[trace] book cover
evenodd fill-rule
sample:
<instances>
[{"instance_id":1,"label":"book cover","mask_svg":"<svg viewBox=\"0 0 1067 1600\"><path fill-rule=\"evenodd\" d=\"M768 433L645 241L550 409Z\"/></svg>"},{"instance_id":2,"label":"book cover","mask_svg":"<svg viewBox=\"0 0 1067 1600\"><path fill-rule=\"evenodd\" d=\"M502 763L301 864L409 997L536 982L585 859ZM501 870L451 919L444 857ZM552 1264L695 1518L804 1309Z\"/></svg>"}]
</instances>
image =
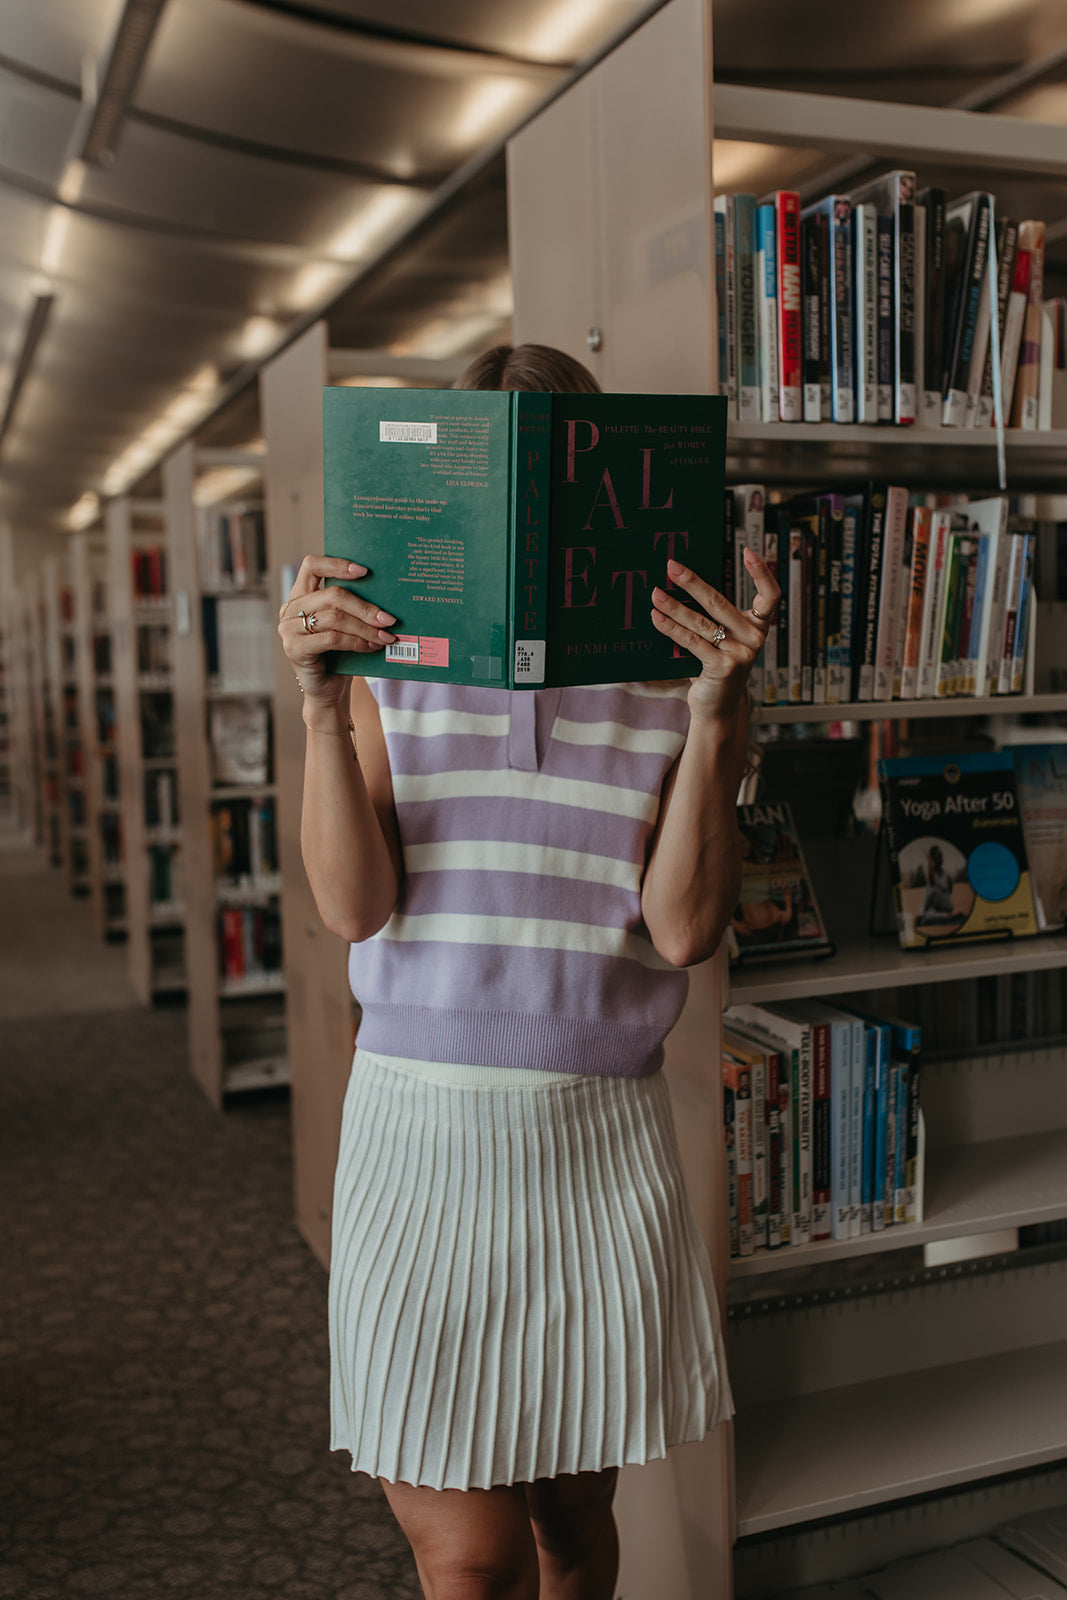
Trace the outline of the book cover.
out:
<instances>
[{"instance_id":1,"label":"book cover","mask_svg":"<svg viewBox=\"0 0 1067 1600\"><path fill-rule=\"evenodd\" d=\"M850 423L855 420L855 362L853 340L855 310L853 280L853 222L852 205L847 197L833 194L802 212L802 222L809 222L821 215L826 217L825 232L828 242L829 316L830 414L832 420L839 423ZM824 224L818 222L820 255Z\"/></svg>"},{"instance_id":2,"label":"book cover","mask_svg":"<svg viewBox=\"0 0 1067 1600\"><path fill-rule=\"evenodd\" d=\"M977 328L979 307L985 283L990 243L991 197L984 192L975 191L950 204L946 210L945 252L946 256L946 290L953 294L946 327L943 424L948 427L964 427L967 421L968 389Z\"/></svg>"},{"instance_id":3,"label":"book cover","mask_svg":"<svg viewBox=\"0 0 1067 1600\"><path fill-rule=\"evenodd\" d=\"M209 713L209 733L214 783L222 785L261 785L270 782L270 706L266 699L254 697L229 697L211 703Z\"/></svg>"},{"instance_id":4,"label":"book cover","mask_svg":"<svg viewBox=\"0 0 1067 1600\"><path fill-rule=\"evenodd\" d=\"M1011 287L1005 312L1001 357L1001 389L1005 418L1011 418L1015 383L1028 297L1033 250L1026 246L1024 230L1028 225L1021 224L1018 235Z\"/></svg>"},{"instance_id":5,"label":"book cover","mask_svg":"<svg viewBox=\"0 0 1067 1600\"><path fill-rule=\"evenodd\" d=\"M1027 936L1037 932L1037 920L1011 756L994 751L943 757L882 758L878 770L900 941L903 948L920 948L972 939Z\"/></svg>"},{"instance_id":6,"label":"book cover","mask_svg":"<svg viewBox=\"0 0 1067 1600\"><path fill-rule=\"evenodd\" d=\"M364 675L519 688L692 677L699 664L657 631L650 620L650 590L666 582L666 560L675 556L722 588L726 401L720 396L576 395L335 387L324 390L326 553L360 561L371 576L345 586L371 597L395 616L396 642L373 654L342 653L331 658L338 671Z\"/></svg>"},{"instance_id":7,"label":"book cover","mask_svg":"<svg viewBox=\"0 0 1067 1600\"><path fill-rule=\"evenodd\" d=\"M727 941L731 962L742 963L787 957L823 955L832 951L788 801L769 801L737 807L742 856L742 894L727 931Z\"/></svg>"},{"instance_id":8,"label":"book cover","mask_svg":"<svg viewBox=\"0 0 1067 1600\"><path fill-rule=\"evenodd\" d=\"M780 421L779 332L777 254L777 220L773 204L760 204L757 211L757 291L761 409L762 421Z\"/></svg>"},{"instance_id":9,"label":"book cover","mask_svg":"<svg viewBox=\"0 0 1067 1600\"><path fill-rule=\"evenodd\" d=\"M853 699L859 701L874 700L876 648L882 575L882 559L888 489L883 486L872 484L865 493L860 574L857 592L858 625L854 619Z\"/></svg>"},{"instance_id":10,"label":"book cover","mask_svg":"<svg viewBox=\"0 0 1067 1600\"><path fill-rule=\"evenodd\" d=\"M875 424L878 420L878 287L877 212L873 206L860 204L853 207L853 258L855 305L854 343L856 376L855 382L856 421Z\"/></svg>"},{"instance_id":11,"label":"book cover","mask_svg":"<svg viewBox=\"0 0 1067 1600\"><path fill-rule=\"evenodd\" d=\"M877 251L877 349L878 371L877 418L880 423L892 423L894 419L895 363L893 303L894 265L894 234L892 218L878 213L877 218L876 247Z\"/></svg>"},{"instance_id":12,"label":"book cover","mask_svg":"<svg viewBox=\"0 0 1067 1600\"><path fill-rule=\"evenodd\" d=\"M1003 617L1003 604L1007 565L1004 549L1006 538L1008 506L1006 496L996 496L969 503L963 508L971 532L981 538L972 617L964 678L963 692L968 695L982 695L988 692L990 640L995 636L994 619L998 612L998 582L999 586L999 615Z\"/></svg>"},{"instance_id":13,"label":"book cover","mask_svg":"<svg viewBox=\"0 0 1067 1600\"><path fill-rule=\"evenodd\" d=\"M759 421L761 416L760 399L760 364L757 315L756 260L756 199L752 194L735 194L733 198L737 316L736 320L738 391L738 418L742 421Z\"/></svg>"},{"instance_id":14,"label":"book cover","mask_svg":"<svg viewBox=\"0 0 1067 1600\"><path fill-rule=\"evenodd\" d=\"M1023 554L1017 617L1011 666L1010 693L1017 694L1023 693L1028 632L1034 594L1033 584L1035 533L1029 532L1024 535L1025 541L1025 550Z\"/></svg>"}]
</instances>

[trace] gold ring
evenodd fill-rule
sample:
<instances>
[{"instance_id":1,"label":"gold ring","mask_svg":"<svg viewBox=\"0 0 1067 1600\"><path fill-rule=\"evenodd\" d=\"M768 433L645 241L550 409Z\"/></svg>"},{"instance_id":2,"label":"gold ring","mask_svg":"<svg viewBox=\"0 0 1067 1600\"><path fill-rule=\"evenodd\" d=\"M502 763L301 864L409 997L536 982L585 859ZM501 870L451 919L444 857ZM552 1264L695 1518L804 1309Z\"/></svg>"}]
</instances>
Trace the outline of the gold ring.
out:
<instances>
[{"instance_id":1,"label":"gold ring","mask_svg":"<svg viewBox=\"0 0 1067 1600\"><path fill-rule=\"evenodd\" d=\"M312 634L315 630L317 625L317 617L315 613L308 613L305 617L305 631Z\"/></svg>"},{"instance_id":2,"label":"gold ring","mask_svg":"<svg viewBox=\"0 0 1067 1600\"><path fill-rule=\"evenodd\" d=\"M303 630L306 634L309 630L308 624L308 614L302 609L297 611L297 616L302 620Z\"/></svg>"},{"instance_id":3,"label":"gold ring","mask_svg":"<svg viewBox=\"0 0 1067 1600\"><path fill-rule=\"evenodd\" d=\"M717 626L715 633L710 638L711 645L718 647L723 640L727 637L727 631L721 624Z\"/></svg>"},{"instance_id":4,"label":"gold ring","mask_svg":"<svg viewBox=\"0 0 1067 1600\"><path fill-rule=\"evenodd\" d=\"M758 620L762 622L769 622L773 613L767 614L763 614L757 610L754 603L750 608L751 614Z\"/></svg>"}]
</instances>

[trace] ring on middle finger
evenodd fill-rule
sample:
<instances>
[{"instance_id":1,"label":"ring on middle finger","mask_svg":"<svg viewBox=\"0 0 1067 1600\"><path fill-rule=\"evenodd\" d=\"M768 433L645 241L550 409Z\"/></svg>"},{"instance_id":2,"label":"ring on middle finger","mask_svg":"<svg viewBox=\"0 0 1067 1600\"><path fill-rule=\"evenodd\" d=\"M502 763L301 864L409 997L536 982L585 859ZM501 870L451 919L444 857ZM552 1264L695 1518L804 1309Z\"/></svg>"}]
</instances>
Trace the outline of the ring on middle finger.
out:
<instances>
[{"instance_id":1,"label":"ring on middle finger","mask_svg":"<svg viewBox=\"0 0 1067 1600\"><path fill-rule=\"evenodd\" d=\"M710 644L717 648L727 636L727 631L720 623L710 638Z\"/></svg>"}]
</instances>

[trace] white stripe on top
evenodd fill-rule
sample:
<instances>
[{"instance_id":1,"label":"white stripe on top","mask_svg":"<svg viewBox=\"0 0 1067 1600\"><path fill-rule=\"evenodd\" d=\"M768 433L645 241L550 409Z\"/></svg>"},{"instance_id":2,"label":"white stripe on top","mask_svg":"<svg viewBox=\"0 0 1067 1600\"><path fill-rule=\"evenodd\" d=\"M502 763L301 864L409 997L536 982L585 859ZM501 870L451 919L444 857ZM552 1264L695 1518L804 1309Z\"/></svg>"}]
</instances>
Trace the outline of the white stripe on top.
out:
<instances>
[{"instance_id":1,"label":"white stripe on top","mask_svg":"<svg viewBox=\"0 0 1067 1600\"><path fill-rule=\"evenodd\" d=\"M658 809L660 795L582 779L564 778L519 770L506 769L491 771L447 771L425 775L395 774L393 778L394 797L397 803L483 798L517 800L530 799L569 806L602 814L626 816L640 820L652 820Z\"/></svg>"},{"instance_id":2,"label":"white stripe on top","mask_svg":"<svg viewBox=\"0 0 1067 1600\"><path fill-rule=\"evenodd\" d=\"M576 850L548 847L536 844L495 840L450 840L405 846L405 867L410 874L452 870L523 873L593 883L626 889L638 887L643 868L630 861Z\"/></svg>"},{"instance_id":3,"label":"white stripe on top","mask_svg":"<svg viewBox=\"0 0 1067 1600\"><path fill-rule=\"evenodd\" d=\"M436 942L555 950L629 959L651 970L673 971L677 970L659 954L649 940L612 928L560 920L440 912L417 915L394 914L375 937L400 942Z\"/></svg>"},{"instance_id":4,"label":"white stripe on top","mask_svg":"<svg viewBox=\"0 0 1067 1600\"><path fill-rule=\"evenodd\" d=\"M445 735L470 735L492 737L507 737L510 727L510 713L494 714L452 710L424 711L380 705L379 712L384 732L429 737Z\"/></svg>"},{"instance_id":5,"label":"white stripe on top","mask_svg":"<svg viewBox=\"0 0 1067 1600\"><path fill-rule=\"evenodd\" d=\"M556 717L552 730L552 738L574 745L608 747L638 754L657 754L675 757L681 750L685 739L677 732L663 729L643 729L610 722L582 722Z\"/></svg>"}]
</instances>

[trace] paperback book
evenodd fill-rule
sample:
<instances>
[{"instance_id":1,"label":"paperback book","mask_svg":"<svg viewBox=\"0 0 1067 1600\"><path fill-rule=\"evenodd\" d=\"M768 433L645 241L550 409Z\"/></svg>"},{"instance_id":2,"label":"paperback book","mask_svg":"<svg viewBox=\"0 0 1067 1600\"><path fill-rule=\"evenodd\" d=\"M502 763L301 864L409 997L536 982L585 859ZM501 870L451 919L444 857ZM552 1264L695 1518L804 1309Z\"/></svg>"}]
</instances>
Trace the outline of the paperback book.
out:
<instances>
[{"instance_id":1,"label":"paperback book","mask_svg":"<svg viewBox=\"0 0 1067 1600\"><path fill-rule=\"evenodd\" d=\"M722 396L592 395L336 387L324 390L326 554L357 561L371 570L368 578L348 585L394 615L396 642L373 654L339 653L331 663L345 673L519 689L692 677L700 668L695 658L661 634L651 620L651 590L669 586L665 565L670 557L685 562L717 588L723 584L726 401Z\"/></svg>"},{"instance_id":2,"label":"paperback book","mask_svg":"<svg viewBox=\"0 0 1067 1600\"><path fill-rule=\"evenodd\" d=\"M1039 931L1011 754L984 752L953 756L880 759L878 768L900 943L905 948L919 948L974 939L1029 936Z\"/></svg>"},{"instance_id":3,"label":"paperback book","mask_svg":"<svg viewBox=\"0 0 1067 1600\"><path fill-rule=\"evenodd\" d=\"M737 812L742 852L742 894L727 931L730 960L739 963L803 956L807 957L831 954L834 946L828 937L788 802L781 801L739 806Z\"/></svg>"}]
</instances>

